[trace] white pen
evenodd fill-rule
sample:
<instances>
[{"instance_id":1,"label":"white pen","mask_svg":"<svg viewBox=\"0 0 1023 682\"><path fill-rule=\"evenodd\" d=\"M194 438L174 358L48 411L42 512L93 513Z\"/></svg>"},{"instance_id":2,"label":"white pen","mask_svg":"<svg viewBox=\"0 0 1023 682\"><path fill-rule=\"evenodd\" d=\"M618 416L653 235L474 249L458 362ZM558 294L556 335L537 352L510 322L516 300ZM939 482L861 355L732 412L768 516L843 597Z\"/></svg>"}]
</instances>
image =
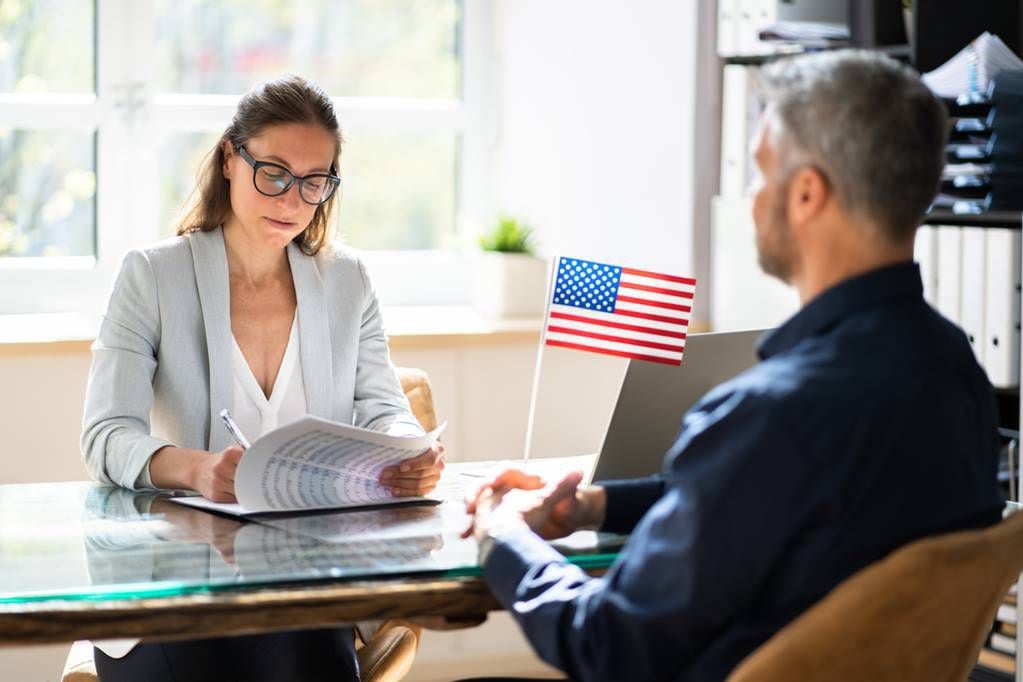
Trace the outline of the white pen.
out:
<instances>
[{"instance_id":1,"label":"white pen","mask_svg":"<svg viewBox=\"0 0 1023 682\"><path fill-rule=\"evenodd\" d=\"M250 444L236 423L227 409L224 409L219 413L228 431L239 445L246 449L250 448Z\"/></svg>"}]
</instances>

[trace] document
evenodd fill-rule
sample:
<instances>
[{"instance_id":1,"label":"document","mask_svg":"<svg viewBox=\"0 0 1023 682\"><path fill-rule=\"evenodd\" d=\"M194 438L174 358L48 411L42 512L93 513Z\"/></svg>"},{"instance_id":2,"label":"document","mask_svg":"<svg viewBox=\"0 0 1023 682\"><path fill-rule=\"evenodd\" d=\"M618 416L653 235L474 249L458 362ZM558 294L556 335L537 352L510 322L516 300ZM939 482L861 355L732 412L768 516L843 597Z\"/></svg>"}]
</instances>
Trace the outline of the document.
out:
<instances>
[{"instance_id":1,"label":"document","mask_svg":"<svg viewBox=\"0 0 1023 682\"><path fill-rule=\"evenodd\" d=\"M939 96L953 98L963 93L986 91L990 81L1003 71L1023 68L1023 63L999 37L988 32L984 32L942 66L922 76L924 83Z\"/></svg>"},{"instance_id":2,"label":"document","mask_svg":"<svg viewBox=\"0 0 1023 682\"><path fill-rule=\"evenodd\" d=\"M179 504L241 516L272 512L342 508L426 501L428 498L392 497L390 489L377 482L383 468L424 452L436 441L446 424L423 436L406 438L308 416L263 435L246 450L240 461L235 478L236 503L216 503L201 497L177 497L172 499Z\"/></svg>"}]
</instances>

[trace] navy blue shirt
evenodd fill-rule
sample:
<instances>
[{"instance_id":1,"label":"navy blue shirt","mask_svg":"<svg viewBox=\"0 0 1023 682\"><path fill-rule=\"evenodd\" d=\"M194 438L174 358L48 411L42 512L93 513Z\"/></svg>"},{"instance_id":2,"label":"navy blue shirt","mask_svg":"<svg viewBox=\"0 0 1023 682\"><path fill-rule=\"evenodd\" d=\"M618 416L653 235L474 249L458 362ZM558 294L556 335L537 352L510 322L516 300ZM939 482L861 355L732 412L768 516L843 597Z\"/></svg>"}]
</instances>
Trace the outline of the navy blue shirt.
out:
<instances>
[{"instance_id":1,"label":"navy blue shirt","mask_svg":"<svg viewBox=\"0 0 1023 682\"><path fill-rule=\"evenodd\" d=\"M997 522L1003 503L996 483L997 419L994 393L961 331L924 302L918 268L910 262L880 269L840 283L811 301L800 312L760 341L760 364L711 391L685 415L679 437L666 456L663 475L642 481L607 483L608 503L605 530L633 533L617 561L603 578L590 578L529 531L510 532L497 541L485 564L486 579L499 600L510 610L541 657L577 680L722 680L749 653L848 576L908 541L943 532Z\"/></svg>"}]
</instances>

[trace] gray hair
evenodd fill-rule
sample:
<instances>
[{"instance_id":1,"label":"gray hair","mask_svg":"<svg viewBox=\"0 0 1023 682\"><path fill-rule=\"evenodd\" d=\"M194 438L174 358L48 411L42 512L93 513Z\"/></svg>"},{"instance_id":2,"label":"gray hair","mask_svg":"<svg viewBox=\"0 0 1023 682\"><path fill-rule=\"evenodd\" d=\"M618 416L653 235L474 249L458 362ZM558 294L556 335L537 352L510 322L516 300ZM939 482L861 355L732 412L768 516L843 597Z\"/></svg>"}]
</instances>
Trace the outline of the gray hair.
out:
<instances>
[{"instance_id":1,"label":"gray hair","mask_svg":"<svg viewBox=\"0 0 1023 682\"><path fill-rule=\"evenodd\" d=\"M893 244L910 239L935 195L944 164L944 151L948 130L948 117L944 107L911 69L879 53L857 50L842 50L779 60L764 67L759 79L769 108L768 126L787 180L800 166L813 165L824 174L844 211L869 219Z\"/></svg>"}]
</instances>

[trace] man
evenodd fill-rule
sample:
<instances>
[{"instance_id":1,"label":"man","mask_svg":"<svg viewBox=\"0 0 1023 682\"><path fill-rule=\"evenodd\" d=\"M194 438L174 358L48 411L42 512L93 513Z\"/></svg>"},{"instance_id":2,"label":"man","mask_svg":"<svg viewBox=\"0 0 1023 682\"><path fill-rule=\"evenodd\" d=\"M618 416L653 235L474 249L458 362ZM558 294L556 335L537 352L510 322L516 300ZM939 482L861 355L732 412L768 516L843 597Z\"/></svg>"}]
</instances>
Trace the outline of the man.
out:
<instances>
[{"instance_id":1,"label":"man","mask_svg":"<svg viewBox=\"0 0 1023 682\"><path fill-rule=\"evenodd\" d=\"M763 69L766 108L754 153L759 174L752 206L761 268L797 289L802 310L759 342L759 365L711 391L687 413L660 477L581 488L578 472L539 494L543 482L520 472L507 471L468 501L488 585L517 620L539 655L577 680L722 680L748 654L851 574L915 538L996 522L1003 504L996 485L997 419L994 394L963 333L925 303L918 268L912 261L915 229L935 193L943 163L947 118L941 105L910 70L880 55L846 50L777 62ZM563 535L581 527L632 533L628 544L604 578L589 578L540 539Z\"/></svg>"}]
</instances>

